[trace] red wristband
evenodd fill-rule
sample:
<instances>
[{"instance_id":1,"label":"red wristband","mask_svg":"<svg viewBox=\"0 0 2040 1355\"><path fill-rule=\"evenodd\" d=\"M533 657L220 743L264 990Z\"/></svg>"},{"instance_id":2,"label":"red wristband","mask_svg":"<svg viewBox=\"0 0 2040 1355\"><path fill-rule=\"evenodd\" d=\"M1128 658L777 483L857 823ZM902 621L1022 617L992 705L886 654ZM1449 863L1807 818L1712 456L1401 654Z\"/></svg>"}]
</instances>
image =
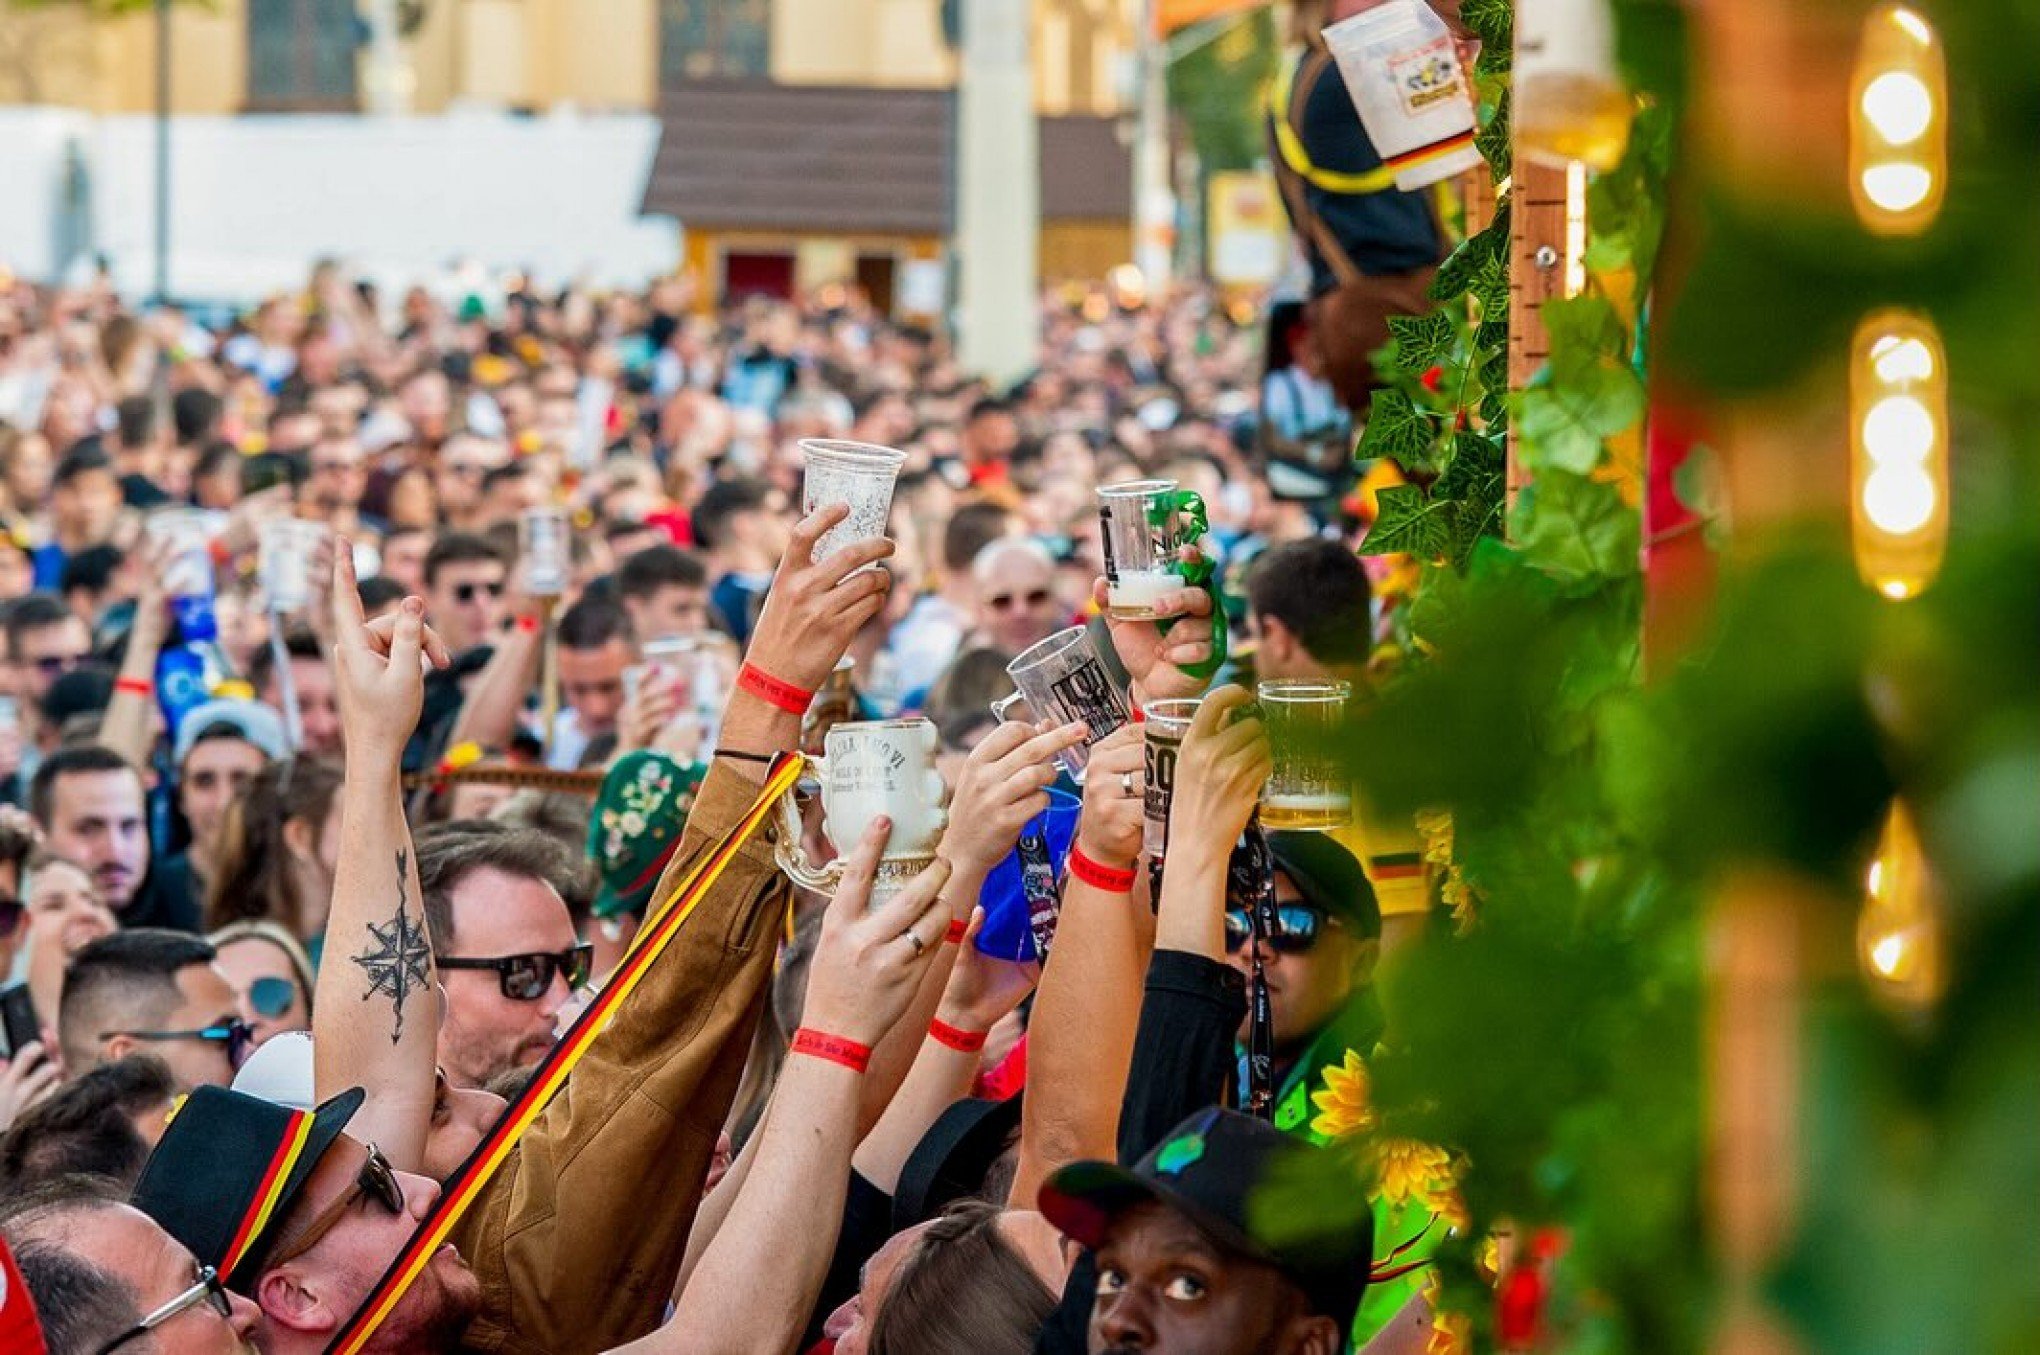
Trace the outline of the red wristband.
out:
<instances>
[{"instance_id":1,"label":"red wristband","mask_svg":"<svg viewBox=\"0 0 2040 1355\"><path fill-rule=\"evenodd\" d=\"M950 922L943 941L948 944L960 944L967 932L969 926L965 920L953 918Z\"/></svg>"},{"instance_id":2,"label":"red wristband","mask_svg":"<svg viewBox=\"0 0 2040 1355\"><path fill-rule=\"evenodd\" d=\"M153 695L154 687L152 680L142 677L122 676L117 677L113 685L116 692L125 692L146 698Z\"/></svg>"},{"instance_id":3,"label":"red wristband","mask_svg":"<svg viewBox=\"0 0 2040 1355\"><path fill-rule=\"evenodd\" d=\"M745 663L741 669L737 684L739 688L790 714L805 716L815 696L813 692L776 678L750 663Z\"/></svg>"},{"instance_id":4,"label":"red wristband","mask_svg":"<svg viewBox=\"0 0 2040 1355\"><path fill-rule=\"evenodd\" d=\"M790 1053L807 1055L836 1063L860 1074L866 1070L872 1052L869 1046L804 1027L796 1031L790 1046Z\"/></svg>"},{"instance_id":5,"label":"red wristband","mask_svg":"<svg viewBox=\"0 0 2040 1355\"><path fill-rule=\"evenodd\" d=\"M515 618L515 629L521 633L530 634L538 632L541 627L541 619L535 615L520 615Z\"/></svg>"},{"instance_id":6,"label":"red wristband","mask_svg":"<svg viewBox=\"0 0 2040 1355\"><path fill-rule=\"evenodd\" d=\"M1080 846L1073 846L1069 858L1069 872L1082 882L1109 893L1130 893L1137 877L1133 868L1115 869L1094 861L1083 852Z\"/></svg>"},{"instance_id":7,"label":"red wristband","mask_svg":"<svg viewBox=\"0 0 2040 1355\"><path fill-rule=\"evenodd\" d=\"M938 1019L931 1021L928 1033L930 1038L943 1045L958 1052L973 1053L982 1050L987 1041L987 1032L971 1032L950 1025Z\"/></svg>"}]
</instances>

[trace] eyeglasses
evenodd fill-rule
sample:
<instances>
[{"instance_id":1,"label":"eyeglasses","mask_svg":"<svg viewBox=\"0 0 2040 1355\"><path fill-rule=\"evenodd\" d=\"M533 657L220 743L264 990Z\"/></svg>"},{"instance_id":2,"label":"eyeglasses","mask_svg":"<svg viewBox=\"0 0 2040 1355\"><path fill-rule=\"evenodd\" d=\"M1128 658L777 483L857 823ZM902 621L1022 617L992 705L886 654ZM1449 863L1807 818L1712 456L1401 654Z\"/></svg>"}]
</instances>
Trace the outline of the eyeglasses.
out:
<instances>
[{"instance_id":1,"label":"eyeglasses","mask_svg":"<svg viewBox=\"0 0 2040 1355\"><path fill-rule=\"evenodd\" d=\"M105 1040L120 1036L147 1042L194 1040L223 1044L230 1066L238 1070L252 1046L254 1032L248 1024L236 1016L199 1029L160 1031L138 1030L103 1032L97 1038Z\"/></svg>"},{"instance_id":2,"label":"eyeglasses","mask_svg":"<svg viewBox=\"0 0 2040 1355\"><path fill-rule=\"evenodd\" d=\"M144 1316L137 1324L98 1349L96 1355L105 1355L137 1339L146 1337L176 1316L203 1303L208 1303L221 1319L230 1319L232 1315L231 1299L215 1268L210 1266L199 1266L194 1284L160 1307Z\"/></svg>"},{"instance_id":3,"label":"eyeglasses","mask_svg":"<svg viewBox=\"0 0 2040 1355\"><path fill-rule=\"evenodd\" d=\"M992 610L1004 613L1018 606L1032 610L1046 605L1051 600L1051 592L1046 589L1033 589L1023 595L1009 594L999 594L988 598L988 604Z\"/></svg>"},{"instance_id":4,"label":"eyeglasses","mask_svg":"<svg viewBox=\"0 0 2040 1355\"><path fill-rule=\"evenodd\" d=\"M250 1008L257 1014L266 1018L280 1018L289 1011L297 999L298 989L295 982L286 978L270 976L255 979L250 986L248 999Z\"/></svg>"},{"instance_id":5,"label":"eyeglasses","mask_svg":"<svg viewBox=\"0 0 2040 1355\"><path fill-rule=\"evenodd\" d=\"M1341 924L1316 908L1302 903L1290 903L1277 906L1275 932L1265 940L1275 954L1290 955L1307 953L1315 946L1323 929ZM1228 909L1225 916L1225 942L1228 952L1236 952L1246 946L1251 937L1252 925L1248 910Z\"/></svg>"},{"instance_id":6,"label":"eyeglasses","mask_svg":"<svg viewBox=\"0 0 2040 1355\"><path fill-rule=\"evenodd\" d=\"M498 975L500 990L504 998L516 1001L537 1001L550 989L554 975L564 973L569 989L577 989L585 985L589 978L593 953L593 944L581 944L557 953L533 953L491 958L459 957L434 957L440 969L494 970Z\"/></svg>"},{"instance_id":7,"label":"eyeglasses","mask_svg":"<svg viewBox=\"0 0 2040 1355\"><path fill-rule=\"evenodd\" d=\"M486 593L490 599L500 598L506 587L501 581L488 583L466 582L454 585L452 592L457 603L465 605L474 602L479 594Z\"/></svg>"},{"instance_id":8,"label":"eyeglasses","mask_svg":"<svg viewBox=\"0 0 2040 1355\"><path fill-rule=\"evenodd\" d=\"M40 674L51 677L60 676L76 669L84 662L87 656L82 653L75 654L38 656L30 661Z\"/></svg>"},{"instance_id":9,"label":"eyeglasses","mask_svg":"<svg viewBox=\"0 0 2040 1355\"><path fill-rule=\"evenodd\" d=\"M404 1195L390 1164L373 1143L366 1147L366 1155L353 1187L312 1219L301 1234L288 1247L281 1247L266 1263L267 1268L275 1268L305 1254L336 1226L354 1205L366 1199L374 1199L395 1218L404 1215Z\"/></svg>"}]
</instances>

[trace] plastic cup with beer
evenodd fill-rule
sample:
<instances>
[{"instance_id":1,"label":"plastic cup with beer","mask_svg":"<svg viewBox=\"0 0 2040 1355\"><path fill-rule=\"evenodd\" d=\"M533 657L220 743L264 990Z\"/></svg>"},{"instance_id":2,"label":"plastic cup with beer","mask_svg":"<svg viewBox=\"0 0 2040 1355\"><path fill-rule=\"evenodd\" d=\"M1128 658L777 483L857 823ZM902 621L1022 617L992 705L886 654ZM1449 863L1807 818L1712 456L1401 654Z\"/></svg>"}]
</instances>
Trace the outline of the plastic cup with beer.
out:
<instances>
[{"instance_id":1,"label":"plastic cup with beer","mask_svg":"<svg viewBox=\"0 0 2040 1355\"><path fill-rule=\"evenodd\" d=\"M1271 830L1328 830L1345 826L1353 816L1351 785L1338 757L1339 732L1351 691L1350 683L1333 680L1267 680L1258 684L1257 695L1270 743L1273 769L1263 792L1259 813L1261 824Z\"/></svg>"},{"instance_id":2,"label":"plastic cup with beer","mask_svg":"<svg viewBox=\"0 0 2040 1355\"><path fill-rule=\"evenodd\" d=\"M1180 751L1202 702L1197 699L1165 699L1150 703L1143 712L1145 771L1144 830L1143 850L1157 870L1165 857L1176 767Z\"/></svg>"},{"instance_id":3,"label":"plastic cup with beer","mask_svg":"<svg viewBox=\"0 0 2040 1355\"><path fill-rule=\"evenodd\" d=\"M1208 513L1201 496L1167 480L1139 480L1098 488L1109 612L1120 620L1154 620L1159 599L1186 586L1185 551L1208 533Z\"/></svg>"}]
</instances>

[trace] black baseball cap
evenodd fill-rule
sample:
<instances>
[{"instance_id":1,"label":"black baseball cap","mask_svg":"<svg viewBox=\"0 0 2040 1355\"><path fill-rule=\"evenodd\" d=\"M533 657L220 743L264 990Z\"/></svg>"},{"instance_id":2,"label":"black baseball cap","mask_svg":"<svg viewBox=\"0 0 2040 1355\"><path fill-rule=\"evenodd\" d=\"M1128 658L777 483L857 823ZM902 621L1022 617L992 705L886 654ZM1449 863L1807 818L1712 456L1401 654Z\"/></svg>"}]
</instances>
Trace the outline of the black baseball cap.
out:
<instances>
[{"instance_id":1,"label":"black baseball cap","mask_svg":"<svg viewBox=\"0 0 2040 1355\"><path fill-rule=\"evenodd\" d=\"M1342 920L1364 937L1379 938L1383 926L1377 897L1357 857L1328 833L1299 831L1273 831L1267 835L1276 870L1289 877L1305 901L1330 916Z\"/></svg>"},{"instance_id":2,"label":"black baseball cap","mask_svg":"<svg viewBox=\"0 0 2040 1355\"><path fill-rule=\"evenodd\" d=\"M1020 1126L1022 1103L1019 1095L1003 1100L964 1098L949 1105L925 1134L905 1162L894 1197L893 1228L899 1232L938 1216L951 1202L976 1196L983 1187L985 1176L1006 1150L1008 1143Z\"/></svg>"},{"instance_id":3,"label":"black baseball cap","mask_svg":"<svg viewBox=\"0 0 2040 1355\"><path fill-rule=\"evenodd\" d=\"M1285 1134L1266 1121L1214 1106L1181 1123L1130 1170L1105 1161L1079 1161L1055 1172L1041 1188L1040 1211L1063 1232L1089 1249L1101 1245L1114 1222L1136 1206L1155 1202L1179 1214L1225 1250L1273 1265L1294 1280L1309 1298L1315 1311L1331 1318L1342 1333L1350 1330L1371 1270L1372 1212L1361 1210L1329 1232L1316 1230L1305 1240L1271 1240L1253 1225L1249 1207L1252 1195L1278 1171L1326 1150Z\"/></svg>"},{"instance_id":4,"label":"black baseball cap","mask_svg":"<svg viewBox=\"0 0 2040 1355\"><path fill-rule=\"evenodd\" d=\"M282 1223L313 1170L366 1099L362 1088L349 1089L307 1112L223 1088L204 1085L194 1090L177 1110L136 1184L130 1203L191 1249L201 1263L215 1267L229 1288L247 1293L280 1235Z\"/></svg>"}]
</instances>

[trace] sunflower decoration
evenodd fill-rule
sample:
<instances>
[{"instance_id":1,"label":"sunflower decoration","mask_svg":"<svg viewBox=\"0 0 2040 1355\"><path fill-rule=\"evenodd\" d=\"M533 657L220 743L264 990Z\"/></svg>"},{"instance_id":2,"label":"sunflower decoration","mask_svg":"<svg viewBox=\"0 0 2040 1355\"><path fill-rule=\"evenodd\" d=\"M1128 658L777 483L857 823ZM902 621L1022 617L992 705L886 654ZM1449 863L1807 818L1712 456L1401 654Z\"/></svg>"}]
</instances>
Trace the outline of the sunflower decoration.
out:
<instances>
[{"instance_id":1,"label":"sunflower decoration","mask_svg":"<svg viewBox=\"0 0 2040 1355\"><path fill-rule=\"evenodd\" d=\"M1441 901L1450 908L1457 933L1463 935L1470 931L1476 920L1476 894L1466 879L1462 868L1454 858L1454 822L1449 810L1421 810L1416 816L1416 825L1423 844L1423 858L1432 878L1439 881Z\"/></svg>"},{"instance_id":2,"label":"sunflower decoration","mask_svg":"<svg viewBox=\"0 0 2040 1355\"><path fill-rule=\"evenodd\" d=\"M1371 1131L1376 1127L1377 1119L1372 1107L1369 1075L1358 1053L1348 1048L1340 1065L1328 1066L1323 1071L1324 1087L1310 1095L1317 1112L1310 1125L1313 1133L1334 1139L1357 1133Z\"/></svg>"}]
</instances>

